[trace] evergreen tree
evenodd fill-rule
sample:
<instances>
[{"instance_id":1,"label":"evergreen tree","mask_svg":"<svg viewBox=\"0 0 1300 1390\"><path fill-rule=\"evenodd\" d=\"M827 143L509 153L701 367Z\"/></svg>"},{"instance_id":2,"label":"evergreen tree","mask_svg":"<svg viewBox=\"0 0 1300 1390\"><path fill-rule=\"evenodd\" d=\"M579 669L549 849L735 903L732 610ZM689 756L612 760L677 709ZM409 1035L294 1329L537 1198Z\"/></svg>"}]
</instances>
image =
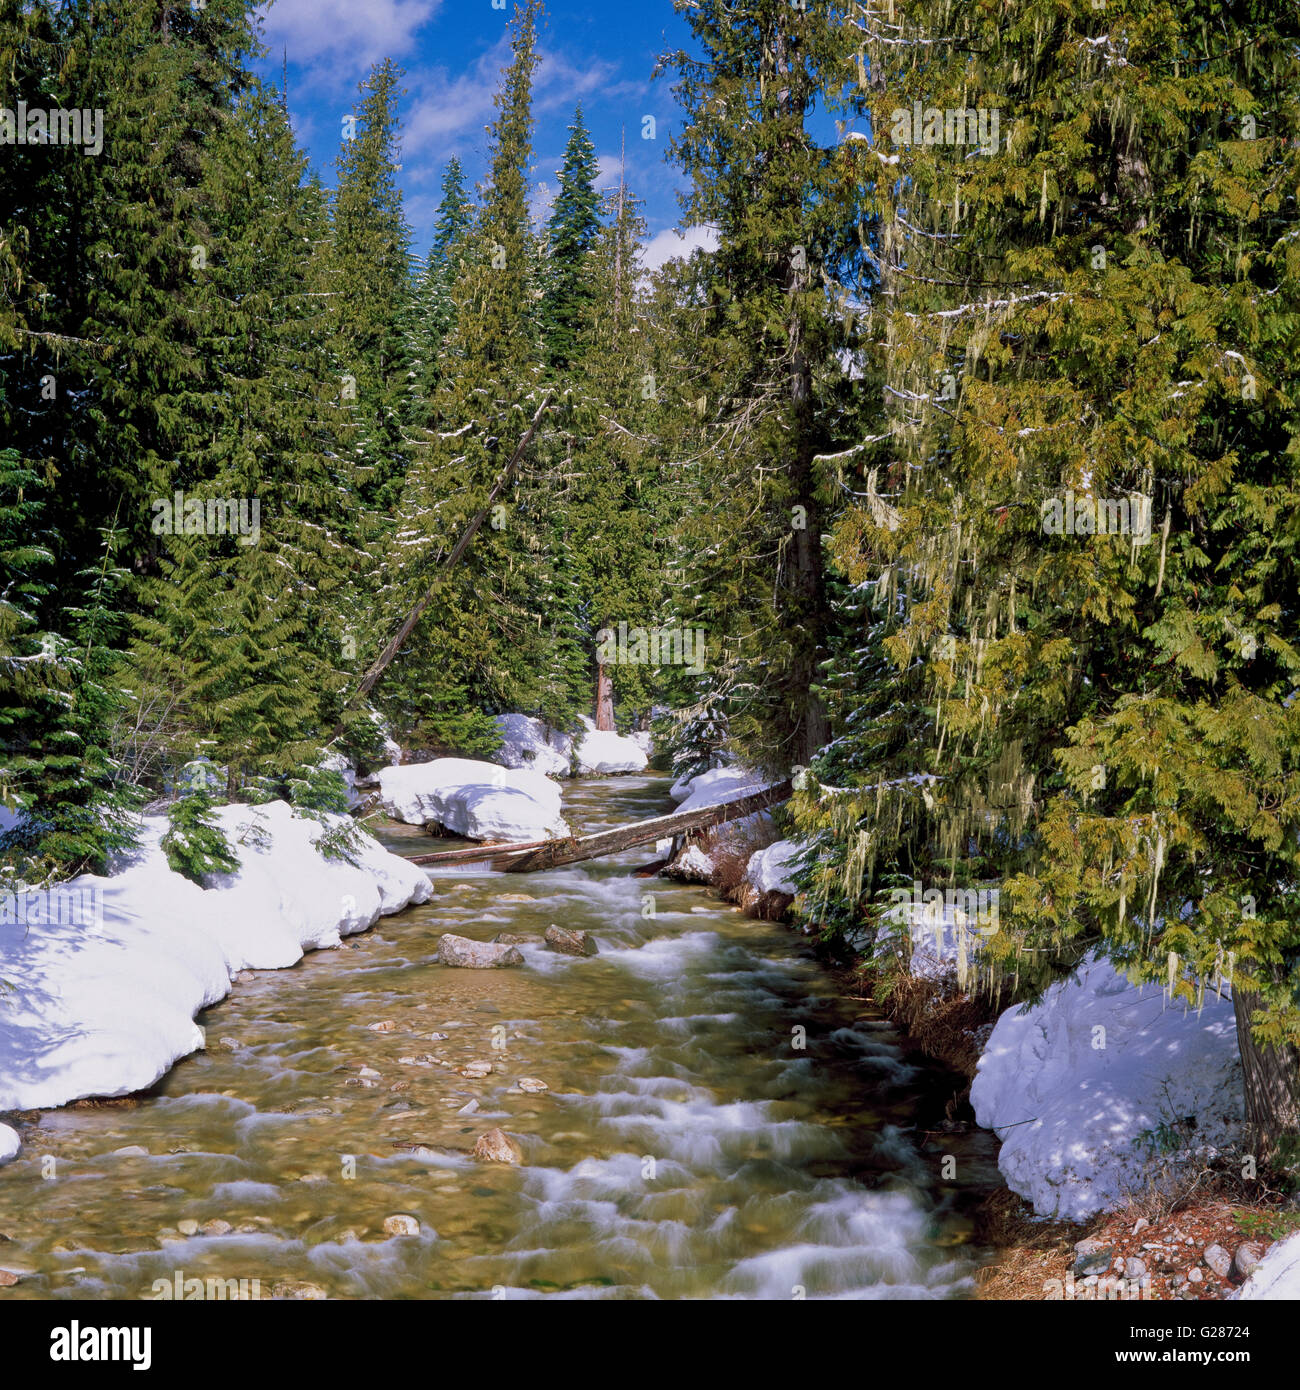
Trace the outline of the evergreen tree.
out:
<instances>
[{"instance_id":1,"label":"evergreen tree","mask_svg":"<svg viewBox=\"0 0 1300 1390\"><path fill-rule=\"evenodd\" d=\"M1261 1148L1293 1153L1300 1127L1300 936L1296 936L1297 798L1295 576L1296 352L1297 17L1292 7L1260 1L1209 26L1191 0L1131 0L1070 12L1047 0L1016 0L999 10L886 16L878 6L857 7L876 149L858 141L844 154L881 226L873 248L883 280L871 337L880 345L886 427L861 441L855 459L863 501L838 529L837 560L850 580L872 586L876 617L859 675L875 689L886 726L858 731L856 746L882 755L863 791L812 791L801 817L844 846L844 887L869 891L872 869L923 863L945 877L1004 876L1003 927L985 951L989 969L1033 982L1095 948L1191 1002L1228 975L1237 1007L1251 1123Z\"/></svg>"},{"instance_id":2,"label":"evergreen tree","mask_svg":"<svg viewBox=\"0 0 1300 1390\"><path fill-rule=\"evenodd\" d=\"M702 54L673 53L663 63L676 72L687 123L672 152L693 183L683 203L691 222L718 228L719 248L689 271L695 283L682 295L682 361L690 364L688 401L698 402L704 422L698 511L694 519L694 590L703 596L700 616L722 630L723 658L737 669L731 731L755 757L775 765L807 762L829 734L817 673L825 652L822 534L825 504L815 459L835 443L836 422L824 412L823 386L838 375L838 351L847 345L842 323L829 312L823 277L834 273L843 254L846 214L839 202L834 152L820 145L807 120L815 100L838 101L853 33L826 4L792 6L783 0L754 0L737 6L716 0L678 0Z\"/></svg>"},{"instance_id":3,"label":"evergreen tree","mask_svg":"<svg viewBox=\"0 0 1300 1390\"><path fill-rule=\"evenodd\" d=\"M585 125L580 103L575 111L562 169L558 172L559 188L547 229L548 256L541 317L548 357L553 367L562 371L572 360L579 325L591 312L593 284L585 263L601 231L598 196L594 186L598 170L594 145Z\"/></svg>"}]
</instances>

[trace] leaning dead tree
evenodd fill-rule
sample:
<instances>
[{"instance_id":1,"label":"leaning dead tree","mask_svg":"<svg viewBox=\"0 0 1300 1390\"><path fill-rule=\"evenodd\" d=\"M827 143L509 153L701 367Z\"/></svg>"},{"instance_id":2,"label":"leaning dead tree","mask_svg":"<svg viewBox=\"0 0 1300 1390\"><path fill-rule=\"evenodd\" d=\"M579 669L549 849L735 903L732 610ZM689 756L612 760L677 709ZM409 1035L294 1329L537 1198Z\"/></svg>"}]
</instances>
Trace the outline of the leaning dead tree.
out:
<instances>
[{"instance_id":1,"label":"leaning dead tree","mask_svg":"<svg viewBox=\"0 0 1300 1390\"><path fill-rule=\"evenodd\" d=\"M473 518L453 550L439 568L438 574L365 674L356 689L345 702L343 708L344 713L369 693L398 654L433 601L448 573L454 569L511 480L552 400L553 392L547 391L522 438L493 487L484 505ZM344 727L341 719L330 735L330 742L339 737Z\"/></svg>"}]
</instances>

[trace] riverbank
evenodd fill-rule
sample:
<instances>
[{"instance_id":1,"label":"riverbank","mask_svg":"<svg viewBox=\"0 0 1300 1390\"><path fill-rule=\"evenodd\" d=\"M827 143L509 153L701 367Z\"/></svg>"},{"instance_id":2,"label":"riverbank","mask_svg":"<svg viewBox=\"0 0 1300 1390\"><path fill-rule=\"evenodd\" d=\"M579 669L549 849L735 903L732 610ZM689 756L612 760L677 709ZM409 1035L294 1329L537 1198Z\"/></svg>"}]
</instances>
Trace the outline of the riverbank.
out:
<instances>
[{"instance_id":1,"label":"riverbank","mask_svg":"<svg viewBox=\"0 0 1300 1390\"><path fill-rule=\"evenodd\" d=\"M4 1025L0 1032L0 1114L57 1108L82 1098L126 1096L154 1085L178 1059L206 1046L196 1015L226 996L240 971L290 968L307 952L338 945L345 936L365 931L381 918L427 900L432 890L426 875L357 830L350 860L325 857L316 846L327 831L353 827L345 818L303 819L282 801L259 807L227 805L214 813L239 861L239 869L204 889L171 870L160 842L169 825L163 817L145 818L139 846L119 873L104 878L86 874L60 886L38 919L6 927ZM45 905L47 899L31 894L24 906Z\"/></svg>"},{"instance_id":2,"label":"riverbank","mask_svg":"<svg viewBox=\"0 0 1300 1390\"><path fill-rule=\"evenodd\" d=\"M1144 1183L1133 1165L1111 1165L1087 1200L1104 1208L1072 1221L1036 1214L1033 1202L1006 1186L989 1194L978 1212L976 1238L995 1253L976 1275L976 1298L995 1301L1144 1300L1210 1301L1243 1298L1293 1298L1297 1287L1291 1267L1300 1248L1300 1212L1282 1194L1244 1180L1230 1157L1211 1148L1194 1163L1170 1146L1165 1154L1149 1150ZM896 975L884 983L875 962L845 970L846 982L893 1021L911 1046L964 1079L949 1101L947 1113L952 1124L977 1125L971 1094L999 1021L1012 1014L1005 997L964 990L948 975ZM1084 1172L1097 1172L1104 1157L1096 1148L1086 1153L1076 1139L1071 1159ZM1022 1106L1033 1094L1032 1078L1021 1072ZM1116 1174L1128 1171L1132 1186L1121 1192ZM1069 1088L1059 1074L1054 1081L1067 1096ZM999 1168L1005 1175L1005 1150L999 1156Z\"/></svg>"}]
</instances>

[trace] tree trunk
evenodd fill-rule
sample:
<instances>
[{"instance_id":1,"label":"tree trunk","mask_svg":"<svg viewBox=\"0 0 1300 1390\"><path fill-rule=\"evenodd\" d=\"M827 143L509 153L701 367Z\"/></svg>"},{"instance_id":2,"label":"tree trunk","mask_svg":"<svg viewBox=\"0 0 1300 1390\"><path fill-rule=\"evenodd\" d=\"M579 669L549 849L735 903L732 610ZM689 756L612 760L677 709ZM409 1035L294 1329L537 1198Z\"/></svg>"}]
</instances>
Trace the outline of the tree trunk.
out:
<instances>
[{"instance_id":1,"label":"tree trunk","mask_svg":"<svg viewBox=\"0 0 1300 1390\"><path fill-rule=\"evenodd\" d=\"M1300 1051L1290 1045L1279 1049L1260 1046L1253 1038L1250 1024L1259 1010L1259 996L1233 986L1233 997L1242 1067L1247 1121L1250 1143L1257 1160L1265 1160L1274 1154L1283 1136L1300 1134Z\"/></svg>"},{"instance_id":2,"label":"tree trunk","mask_svg":"<svg viewBox=\"0 0 1300 1390\"><path fill-rule=\"evenodd\" d=\"M615 731L616 727L614 717L612 679L609 669L605 664L598 662L596 680L595 713L595 723L598 731Z\"/></svg>"}]
</instances>

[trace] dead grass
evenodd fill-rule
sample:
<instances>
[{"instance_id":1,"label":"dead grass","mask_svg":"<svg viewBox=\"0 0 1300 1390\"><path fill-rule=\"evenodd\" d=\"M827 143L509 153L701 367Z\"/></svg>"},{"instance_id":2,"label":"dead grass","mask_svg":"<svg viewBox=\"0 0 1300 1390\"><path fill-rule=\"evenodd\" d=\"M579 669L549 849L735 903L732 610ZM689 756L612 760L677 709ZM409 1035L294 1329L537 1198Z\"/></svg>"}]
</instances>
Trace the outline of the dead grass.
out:
<instances>
[{"instance_id":1,"label":"dead grass","mask_svg":"<svg viewBox=\"0 0 1300 1390\"><path fill-rule=\"evenodd\" d=\"M879 1001L891 1017L920 1051L972 1080L990 1028L1004 1005L996 998L953 991L944 981L909 976L892 981L886 997Z\"/></svg>"}]
</instances>

